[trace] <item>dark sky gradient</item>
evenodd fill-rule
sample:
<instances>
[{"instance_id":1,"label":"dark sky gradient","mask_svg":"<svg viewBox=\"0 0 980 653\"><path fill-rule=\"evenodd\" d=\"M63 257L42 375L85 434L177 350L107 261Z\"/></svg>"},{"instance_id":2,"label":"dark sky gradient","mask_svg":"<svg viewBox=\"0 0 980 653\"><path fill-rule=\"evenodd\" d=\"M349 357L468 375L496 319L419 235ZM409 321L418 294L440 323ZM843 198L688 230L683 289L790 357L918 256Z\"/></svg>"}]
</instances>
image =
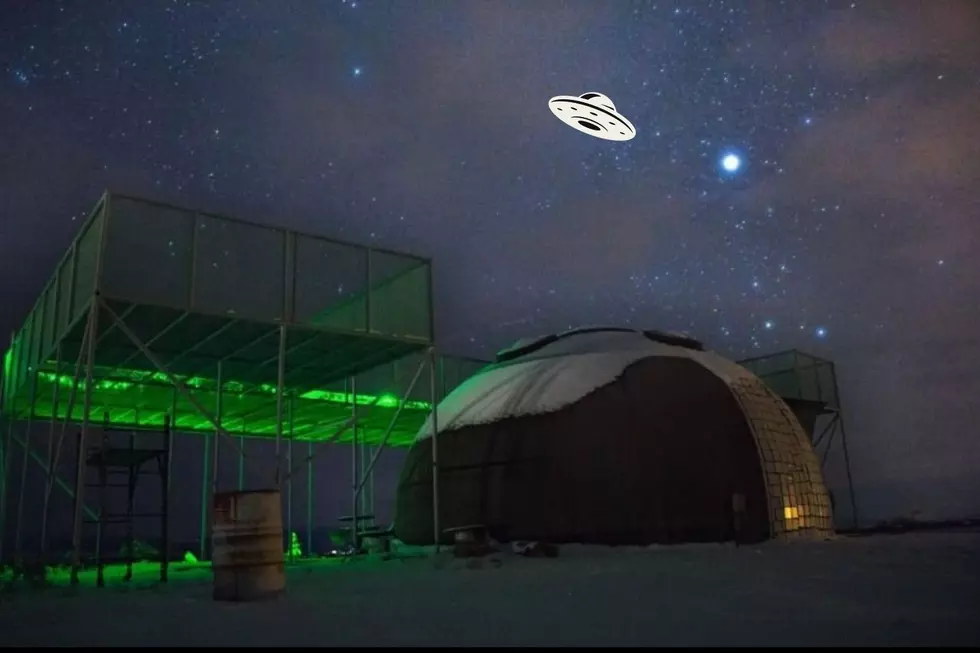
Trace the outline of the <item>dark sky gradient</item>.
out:
<instances>
[{"instance_id":1,"label":"dark sky gradient","mask_svg":"<svg viewBox=\"0 0 980 653\"><path fill-rule=\"evenodd\" d=\"M78 227L104 187L181 204L434 256L438 337L446 353L484 356L517 338L586 323L614 323L690 332L736 358L797 347L838 361L859 501L869 520L921 509L928 517L980 512L980 372L980 261L980 2L931 0L850 1L404 0L53 1L2 0L0 18L0 330L17 328ZM639 132L628 144L594 140L563 125L546 108L551 95L607 93ZM719 158L738 151L745 164L735 175L723 175Z\"/></svg>"}]
</instances>

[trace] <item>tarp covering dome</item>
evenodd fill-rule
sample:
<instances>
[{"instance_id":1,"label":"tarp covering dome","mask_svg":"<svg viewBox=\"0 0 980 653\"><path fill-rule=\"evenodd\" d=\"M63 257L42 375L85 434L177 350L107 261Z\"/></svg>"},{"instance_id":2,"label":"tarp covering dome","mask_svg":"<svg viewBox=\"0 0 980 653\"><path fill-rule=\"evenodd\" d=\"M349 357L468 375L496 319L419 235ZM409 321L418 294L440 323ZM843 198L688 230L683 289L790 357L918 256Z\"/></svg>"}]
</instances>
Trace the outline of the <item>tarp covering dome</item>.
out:
<instances>
[{"instance_id":1,"label":"tarp covering dome","mask_svg":"<svg viewBox=\"0 0 980 653\"><path fill-rule=\"evenodd\" d=\"M811 442L791 410L757 376L684 336L620 329L588 328L521 342L499 354L496 361L454 390L438 406L439 509L441 529L482 523L497 540L638 544L702 541L757 541L769 538L827 534L832 531L830 501ZM400 478L396 504L395 534L410 545L433 542L431 442L431 416L410 450Z\"/></svg>"}]
</instances>

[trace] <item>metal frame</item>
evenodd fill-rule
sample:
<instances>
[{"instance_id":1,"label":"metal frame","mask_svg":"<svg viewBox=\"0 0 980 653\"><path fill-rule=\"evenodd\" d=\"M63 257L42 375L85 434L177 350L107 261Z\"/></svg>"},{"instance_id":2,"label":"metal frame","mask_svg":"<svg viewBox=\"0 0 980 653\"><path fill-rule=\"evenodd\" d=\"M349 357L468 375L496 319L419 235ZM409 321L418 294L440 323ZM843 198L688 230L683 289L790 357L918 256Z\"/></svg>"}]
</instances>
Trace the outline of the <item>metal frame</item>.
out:
<instances>
[{"instance_id":1,"label":"metal frame","mask_svg":"<svg viewBox=\"0 0 980 653\"><path fill-rule=\"evenodd\" d=\"M107 377L97 371L99 346L112 331L121 333L137 349L114 370L142 355L174 388L169 416L173 431L180 431L177 412L179 396L194 407L195 412L213 427L213 439L205 439L201 503L202 525L202 553L206 553L205 545L209 528L209 506L218 487L218 442L224 436L238 453L240 490L243 483L246 458L245 444L248 433L233 434L224 429L222 396L225 388L222 365L229 356L216 361L217 399L213 415L182 380L189 375L175 375L167 366L242 321L227 317L219 328L165 362L150 347L193 314L214 315L194 302L194 271L192 266L188 294L188 307L160 307L180 310L179 315L151 337L142 339L126 322L138 301L117 312L110 302L126 298L102 296L103 265L112 197L121 197L156 206L176 208L165 204L105 192L89 216L36 303L27 324L31 326L20 331L24 343L17 351L10 380L2 375L3 382L15 381L24 355L28 357L32 393L27 414L28 427L23 442L22 469L33 459L43 467L46 477L40 551L42 563L46 558L50 495L56 483L73 498L72 559L72 584L77 584L81 567L82 525L87 515L91 520L99 515L85 503L86 445L91 436L94 380ZM437 361L434 347L431 268L431 261L397 252L354 245L313 235L320 240L357 247L366 252L365 328L350 335L388 344L353 368L336 371L348 375L352 392L356 394L355 375L360 371L392 360L400 345L426 351L385 432L383 442L369 457L358 450L358 427L382 398L379 394L371 404L359 404L354 394L350 415L331 436L316 444L335 442L347 429L355 429L352 450L352 506L357 515L359 499L373 512L373 469L425 366L430 367L430 400L433 407L437 406ZM379 334L371 327L371 252L387 253L428 265L428 340L423 342L411 336L405 339ZM277 363L275 459L272 481L279 490L286 484L287 528L292 525L293 463L293 440L300 430L318 426L316 416L308 423L297 422L293 394L287 389L287 341L295 314L294 290L296 282L296 232L284 231L283 318L277 325L279 343L277 356L259 365ZM34 421L38 372L52 369L59 375L63 369L62 341L84 321L84 328L63 420L60 416L60 382L53 383L47 458L42 458L32 447L31 431ZM18 389L0 385L0 429L6 417L10 423L0 440L3 473L0 515L0 557L2 561L11 445L17 439L13 432L18 412L15 402ZM79 306L75 285L79 242L100 215L102 219L98 250L95 260L94 288L84 304ZM80 424L73 489L57 475L57 465L70 423ZM307 552L311 551L312 531L315 443L309 440L305 460L307 494ZM21 560L21 534L26 487L19 492L16 531L17 559ZM38 317L52 301L55 308L52 327ZM75 413L78 389L83 395L80 419ZM169 455L167 462L167 497L172 486ZM343 329L318 329L304 324L301 328L343 334ZM438 495L434 492L435 525L438 533ZM51 348L57 353L53 369L48 359ZM265 330L258 340L268 339L275 330ZM433 445L433 467L437 469L437 452ZM245 222L231 217L211 216L234 222ZM59 436L55 442L56 422L61 422ZM69 273L67 281L61 279L63 269ZM317 367L330 361L322 360L312 363ZM21 473L21 486L26 482L26 474ZM194 212L196 225L202 213ZM61 297L67 282L68 296ZM289 471L284 475L283 457ZM286 547L291 534L286 530ZM67 316L60 311L66 305ZM283 437L288 447L283 451ZM170 551L162 551L164 559Z\"/></svg>"},{"instance_id":2,"label":"metal frame","mask_svg":"<svg viewBox=\"0 0 980 653\"><path fill-rule=\"evenodd\" d=\"M9 467L9 456L11 448L11 434L13 427L13 420L12 415L5 426L5 421L7 417L5 409L8 391L5 371L0 367L0 569L3 565L6 535L6 518L8 497ZM10 339L12 348L14 338L13 332Z\"/></svg>"},{"instance_id":3,"label":"metal frame","mask_svg":"<svg viewBox=\"0 0 980 653\"><path fill-rule=\"evenodd\" d=\"M851 529L857 530L860 522L854 487L845 425L835 364L827 359L795 349L768 354L738 361L739 365L746 367L764 381L776 375L792 374L798 396L788 397L784 395L784 399L810 401L823 404L821 414L829 418L818 433L811 434L813 448L820 457L821 467L824 467L833 446L835 439L839 439L842 450L847 481L848 496L851 509ZM782 367L771 370L755 372L753 368L754 364L767 360L775 360L783 357L791 357L790 367ZM803 374L807 371L812 371L816 387L816 395L802 397ZM830 378L830 387L824 388L820 381L820 369L828 370ZM773 391L780 392L774 386Z\"/></svg>"}]
</instances>

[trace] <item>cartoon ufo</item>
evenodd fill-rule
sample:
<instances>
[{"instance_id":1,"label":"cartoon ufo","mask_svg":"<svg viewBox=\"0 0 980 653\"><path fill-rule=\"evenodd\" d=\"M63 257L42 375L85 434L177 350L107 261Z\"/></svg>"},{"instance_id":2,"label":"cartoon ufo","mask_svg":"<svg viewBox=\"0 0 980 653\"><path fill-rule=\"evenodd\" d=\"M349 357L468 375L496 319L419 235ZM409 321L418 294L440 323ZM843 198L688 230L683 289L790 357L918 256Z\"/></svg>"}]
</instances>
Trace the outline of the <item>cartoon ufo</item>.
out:
<instances>
[{"instance_id":1,"label":"cartoon ufo","mask_svg":"<svg viewBox=\"0 0 980 653\"><path fill-rule=\"evenodd\" d=\"M553 114L568 125L583 133L603 139L615 141L628 141L636 135L636 130L629 120L618 113L614 104L606 95L590 92L577 97L573 96L557 96L550 99L548 104Z\"/></svg>"}]
</instances>

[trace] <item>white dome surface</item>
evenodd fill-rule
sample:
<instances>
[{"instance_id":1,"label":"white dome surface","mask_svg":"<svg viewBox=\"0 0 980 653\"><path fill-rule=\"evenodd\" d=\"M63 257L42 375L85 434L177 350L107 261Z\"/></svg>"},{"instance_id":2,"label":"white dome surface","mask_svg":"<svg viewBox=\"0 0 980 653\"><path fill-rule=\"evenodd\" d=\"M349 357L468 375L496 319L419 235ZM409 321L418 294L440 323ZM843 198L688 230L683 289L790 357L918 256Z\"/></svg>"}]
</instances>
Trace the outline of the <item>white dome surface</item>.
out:
<instances>
[{"instance_id":1,"label":"white dome surface","mask_svg":"<svg viewBox=\"0 0 980 653\"><path fill-rule=\"evenodd\" d=\"M730 384L736 378L752 375L745 369L715 353L655 342L639 331L606 330L572 333L527 354L489 367L479 372L452 391L438 406L436 413L439 432L529 415L554 412L574 403L593 391L616 381L631 364L648 357L679 357L693 359ZM417 435L417 440L432 436L432 417L431 413ZM527 345L535 340L521 340L518 345Z\"/></svg>"}]
</instances>

